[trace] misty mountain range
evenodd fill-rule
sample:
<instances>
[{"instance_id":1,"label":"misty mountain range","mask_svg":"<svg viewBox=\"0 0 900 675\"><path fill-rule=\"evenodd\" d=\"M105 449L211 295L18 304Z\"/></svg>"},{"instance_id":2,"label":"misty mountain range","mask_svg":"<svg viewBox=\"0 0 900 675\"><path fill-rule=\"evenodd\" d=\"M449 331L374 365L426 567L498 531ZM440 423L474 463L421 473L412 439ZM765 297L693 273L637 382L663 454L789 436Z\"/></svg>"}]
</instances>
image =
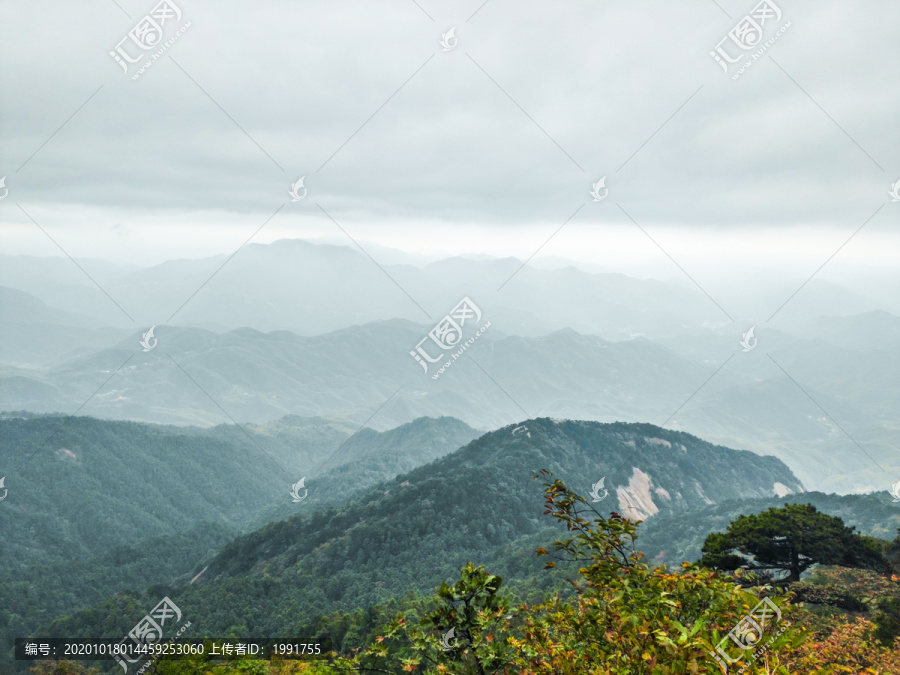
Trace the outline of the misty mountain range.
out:
<instances>
[{"instance_id":1,"label":"misty mountain range","mask_svg":"<svg viewBox=\"0 0 900 675\"><path fill-rule=\"evenodd\" d=\"M288 675L338 673L706 673L730 671L900 673L900 231L895 227L900 200L900 88L894 86L900 3L700 3L689 12L673 3L377 3L105 2L91 8L59 1L4 4L0 136L0 675ZM195 652L117 663L98 650L50 651L42 644L50 636L146 643L198 638L283 638L305 661ZM739 553L764 574L733 574Z\"/></svg>"},{"instance_id":2,"label":"misty mountain range","mask_svg":"<svg viewBox=\"0 0 900 675\"><path fill-rule=\"evenodd\" d=\"M730 321L698 288L649 279L637 279L616 273L589 273L563 261L550 269L513 259L448 258L417 267L411 264L378 264L354 247L320 244L293 238L268 244L248 244L233 256L217 256L192 260L173 260L143 269L91 259L78 261L84 272L66 259L0 255L0 285L29 293L52 307L83 315L97 326L137 328L159 324L188 325L220 332L248 326L263 332L286 330L309 336L361 324L395 318L432 324L464 296L469 296L506 332L533 337L564 328L617 340L638 335L655 338L729 326ZM892 309L842 287L814 278L779 315L775 326L794 325L822 316L845 316L878 309ZM757 297L731 313L739 322L762 323L795 291L802 279L792 285L757 288Z\"/></svg>"},{"instance_id":3,"label":"misty mountain range","mask_svg":"<svg viewBox=\"0 0 900 675\"><path fill-rule=\"evenodd\" d=\"M384 265L384 272L356 249L286 239L270 245L249 245L223 266L225 257L173 261L142 270L88 259L79 263L123 309L148 325L137 327L69 260L3 256L0 271L0 355L0 409L89 414L108 419L130 419L169 424L265 423L289 415L313 416L342 414L353 420L378 429L388 429L423 416L451 415L483 431L529 416L656 423L783 459L810 489L849 491L883 489L900 467L896 418L900 372L900 318L851 293L813 280L772 325L756 327L757 349L744 353L739 340L749 326L731 324L701 292L662 282L581 271L575 268L537 269L525 265L500 291L496 289L522 265L516 260L453 258L416 267L410 264ZM428 332L464 296L472 298L491 327L436 381L409 354ZM145 353L139 342L151 324L159 346ZM430 319L393 282L427 305ZM159 321L184 305L170 324Z\"/></svg>"},{"instance_id":4,"label":"misty mountain range","mask_svg":"<svg viewBox=\"0 0 900 675\"><path fill-rule=\"evenodd\" d=\"M80 260L115 301L141 319L203 286L172 320L137 327L79 271L70 277L59 260L5 256L0 289L0 432L7 490L0 521L6 534L0 560L0 637L36 632L76 636L125 629L143 593L172 595L186 611L204 615L209 631L280 631L287 621L301 632L331 612L378 606L408 592L424 593L473 559L534 589L540 566L532 551L557 536L540 515L541 490L529 472L548 467L599 508L642 521L643 550L654 563L674 565L698 557L705 536L738 516L786 503L812 503L875 536L888 537L900 524L900 512L884 491L899 470L896 383L900 374L900 317L846 291L813 283L789 321L756 327L753 342L699 292L669 283L561 267L523 267L499 293L495 288L519 268L520 261L457 258L416 266L401 262L382 270L348 247L282 242L245 250L214 274L225 260L176 261L145 270ZM464 297L479 308L461 327L464 352L435 347L427 335ZM393 283L429 299L430 319ZM425 366L413 356L424 338L428 355L445 354ZM553 573L538 582L545 591L562 579ZM303 478L302 500L293 502L292 486ZM839 497L809 490L874 493ZM243 616L263 596L265 611Z\"/></svg>"}]
</instances>

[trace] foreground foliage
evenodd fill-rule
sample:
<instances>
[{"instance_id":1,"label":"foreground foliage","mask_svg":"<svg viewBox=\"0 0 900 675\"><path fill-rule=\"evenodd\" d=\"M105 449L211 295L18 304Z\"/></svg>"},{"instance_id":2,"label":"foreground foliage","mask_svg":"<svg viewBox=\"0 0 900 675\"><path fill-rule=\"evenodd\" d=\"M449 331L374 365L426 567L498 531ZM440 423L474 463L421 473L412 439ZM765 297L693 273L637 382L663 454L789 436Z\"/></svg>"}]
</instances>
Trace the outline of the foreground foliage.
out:
<instances>
[{"instance_id":1,"label":"foreground foliage","mask_svg":"<svg viewBox=\"0 0 900 675\"><path fill-rule=\"evenodd\" d=\"M595 675L653 675L667 673L720 673L720 666L710 654L741 618L761 600L728 577L686 562L678 572L646 565L635 546L637 523L614 513L607 519L561 481L545 482L546 513L563 523L571 537L556 542L552 552L539 548L538 555L554 558L545 567L570 566L578 575L570 582L576 593L568 600L556 595L535 606L521 605L512 614L498 592L503 580L469 564L454 587L442 586L436 599L436 609L415 621L404 615L398 616L360 657L359 668L391 672L398 666L407 672L436 673L503 673ZM768 655L786 645L800 645L802 632L786 627L771 643L759 663L744 657L731 666L752 673L763 672L774 660ZM459 641L449 650L439 636L451 634ZM769 597L778 607L786 607L787 597L775 595Z\"/></svg>"},{"instance_id":2,"label":"foreground foliage","mask_svg":"<svg viewBox=\"0 0 900 675\"><path fill-rule=\"evenodd\" d=\"M547 471L534 477L544 478L545 512L565 526L566 534L549 549L539 548L537 556L549 558L544 568L567 572L571 590L528 603L509 591L500 577L470 562L462 568L458 582L441 585L430 601L413 597L404 598L392 618L385 619L384 608L333 615L319 625L319 635L333 637L336 630L345 646L354 641L364 646L315 662L283 661L264 662L241 657L225 663L205 657L159 662L154 670L163 675L345 675L360 673L403 673L471 675L637 675L762 673L784 675L833 675L839 673L886 675L900 673L900 596L897 577L859 569L817 568L812 577L785 591L768 586L745 587L745 571L738 569L732 575L687 562L675 570L646 564L635 546L638 523L613 512L608 519ZM31 669L35 675L95 675L81 664L44 662ZM748 629L747 616L752 615L764 597L772 610L760 636ZM752 648L740 650L728 634L733 632ZM878 545L889 554L900 544L900 539Z\"/></svg>"}]
</instances>

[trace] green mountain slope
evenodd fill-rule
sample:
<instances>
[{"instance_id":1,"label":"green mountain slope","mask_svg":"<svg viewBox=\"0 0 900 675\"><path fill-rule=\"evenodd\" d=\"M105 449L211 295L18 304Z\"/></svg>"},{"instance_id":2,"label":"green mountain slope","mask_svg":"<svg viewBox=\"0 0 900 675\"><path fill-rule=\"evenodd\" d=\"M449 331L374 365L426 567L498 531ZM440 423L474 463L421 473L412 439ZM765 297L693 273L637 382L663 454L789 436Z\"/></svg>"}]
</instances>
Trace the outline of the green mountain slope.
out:
<instances>
[{"instance_id":1,"label":"green mountain slope","mask_svg":"<svg viewBox=\"0 0 900 675\"><path fill-rule=\"evenodd\" d=\"M340 503L376 483L444 455L476 437L479 433L454 418L421 419L383 433L364 428L352 435L347 422L292 416L242 432L233 425L202 429L28 414L0 420L0 434L8 443L1 463L7 468L24 462L20 470L5 472L7 495L0 503L0 640L5 646L13 637L26 635L55 618L92 605L124 589L142 589L152 584L186 583L210 557L239 532L296 513L300 506L308 513L334 502ZM291 503L290 486L302 470L313 474L310 497L303 505ZM288 477L272 459L299 473Z\"/></svg>"},{"instance_id":2,"label":"green mountain slope","mask_svg":"<svg viewBox=\"0 0 900 675\"><path fill-rule=\"evenodd\" d=\"M0 551L0 581L11 579L20 570L37 563L63 562L90 557L126 542L181 532L199 522L214 521L241 528L283 515L265 515L272 508L290 503L290 486L304 474L325 481L329 494L314 495L309 502L340 500L396 474L395 466L405 470L443 455L475 437L477 432L459 421L422 419L386 433L363 429L353 436L350 422L292 416L260 427L227 425L206 429L99 420L95 418L27 415L0 419L0 435L5 440L1 461L8 495L0 504L0 527L5 541Z\"/></svg>"},{"instance_id":3,"label":"green mountain slope","mask_svg":"<svg viewBox=\"0 0 900 675\"><path fill-rule=\"evenodd\" d=\"M322 471L304 481L309 491L305 499L304 510L315 509L344 503L355 495L377 484L451 453L479 436L481 434L456 418L444 417L438 419L422 418L381 433L365 427L349 438L336 450L318 464L307 463L305 467L298 467L298 471L305 476L318 469ZM254 521L257 525L288 518L297 513L297 505L286 499L276 506L261 513Z\"/></svg>"},{"instance_id":4,"label":"green mountain slope","mask_svg":"<svg viewBox=\"0 0 900 675\"><path fill-rule=\"evenodd\" d=\"M687 434L644 424L556 421L544 418L513 425L484 435L454 453L378 485L349 504L292 517L235 539L216 556L196 584L169 589L183 611L209 634L224 634L232 630L246 634L275 635L298 630L317 615L375 604L411 591L425 593L444 580L454 578L464 563L503 561L504 569L533 570L529 554L535 542L550 542L559 532L542 514L542 487L532 479L532 469L548 468L584 494L604 475L607 495L597 506L605 511L652 512L685 516L715 500L772 496L777 482L795 491L803 488L779 459L715 446ZM136 598L116 598L92 615L81 613L55 623L52 634L80 635L99 630L95 622L98 616L126 625L131 618L128 607Z\"/></svg>"},{"instance_id":5,"label":"green mountain slope","mask_svg":"<svg viewBox=\"0 0 900 675\"><path fill-rule=\"evenodd\" d=\"M198 560L207 558L238 534L237 529L221 523L199 523L184 532L156 537L114 547L98 556L55 563L39 563L17 570L13 578L0 583L0 642L5 650L13 644L15 638L34 634L38 629L59 617L98 603L125 589L141 590L159 584L189 583Z\"/></svg>"}]
</instances>

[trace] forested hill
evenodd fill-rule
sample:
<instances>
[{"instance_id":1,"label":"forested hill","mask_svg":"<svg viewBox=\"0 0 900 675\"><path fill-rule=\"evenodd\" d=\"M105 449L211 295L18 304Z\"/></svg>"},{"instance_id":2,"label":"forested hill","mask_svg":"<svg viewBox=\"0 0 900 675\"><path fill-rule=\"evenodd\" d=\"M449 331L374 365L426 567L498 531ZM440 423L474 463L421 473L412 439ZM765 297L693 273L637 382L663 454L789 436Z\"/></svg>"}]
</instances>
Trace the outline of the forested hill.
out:
<instances>
[{"instance_id":1,"label":"forested hill","mask_svg":"<svg viewBox=\"0 0 900 675\"><path fill-rule=\"evenodd\" d=\"M330 486L311 496L307 504L345 499L375 483L450 452L476 437L479 433L454 418L423 418L389 431L357 430L358 422L289 416L264 425L223 425L206 429L51 415L6 415L0 419L0 435L4 440L0 458L7 496L0 504L0 582L17 579L22 571L35 564L64 563L96 556L121 545L179 533L200 522L217 521L238 529L255 529L262 519L278 519L278 505L297 507L290 498L291 485L305 475ZM330 478L331 471L339 471L338 478Z\"/></svg>"},{"instance_id":2,"label":"forested hill","mask_svg":"<svg viewBox=\"0 0 900 675\"><path fill-rule=\"evenodd\" d=\"M410 543L409 556L419 555L409 536L415 530L424 540L444 542L447 551L465 550L476 551L503 544L543 527L541 488L532 478L532 472L547 467L586 497L595 482L605 479L598 496L608 493L595 507L605 512L616 511L642 519L658 514L683 514L720 501L742 498L775 496L775 484L800 492L803 488L781 460L713 445L684 432L668 431L652 425L541 419L529 420L485 434L454 453L376 487L348 507L319 512L307 518L301 514L235 540L211 563L207 578L241 575L266 568L269 574L285 569L322 545L331 551L336 560L370 561L389 554L391 541Z\"/></svg>"},{"instance_id":3,"label":"forested hill","mask_svg":"<svg viewBox=\"0 0 900 675\"><path fill-rule=\"evenodd\" d=\"M666 430L651 425L535 419L485 434L456 452L376 486L348 505L294 516L238 538L225 547L195 584L168 589L186 615L202 624L204 633L274 635L298 629L316 616L336 609L364 607L413 591L427 592L444 580L454 579L465 562L486 563L508 558L512 549L531 557L533 541L551 540L559 534L555 521L543 515L543 489L531 472L546 467L585 496L602 477L608 494L594 506L603 511L618 511L653 517L658 514L687 514L716 500L774 496L776 483L798 492L802 486L780 460L712 445L685 433ZM127 629L139 616L141 603L123 595L93 614L77 614L52 626L51 634L79 635L98 634L97 618L104 617L104 633L111 626ZM528 540L527 553L518 543Z\"/></svg>"},{"instance_id":4,"label":"forested hill","mask_svg":"<svg viewBox=\"0 0 900 675\"><path fill-rule=\"evenodd\" d=\"M240 532L303 510L306 514L330 503L342 503L374 484L449 453L478 436L478 432L454 418L423 418L381 433L340 420L291 416L263 425L223 425L208 429L23 413L0 416L0 436L5 440L0 458L7 493L0 506L0 641L11 646L14 637L32 634L55 618L88 607L124 589L141 590L151 585L191 579L200 565ZM290 486L305 474L312 493L300 505L291 501ZM285 475L276 462L292 471Z\"/></svg>"},{"instance_id":5,"label":"forested hill","mask_svg":"<svg viewBox=\"0 0 900 675\"><path fill-rule=\"evenodd\" d=\"M280 499L277 505L263 511L253 520L257 527L301 513L331 505L342 504L376 484L451 453L479 436L479 432L457 419L450 417L421 418L387 431L378 432L368 428L361 429L333 451L331 457L326 457L319 463L307 463L299 473L307 478L305 484L309 491L301 506L285 498Z\"/></svg>"}]
</instances>

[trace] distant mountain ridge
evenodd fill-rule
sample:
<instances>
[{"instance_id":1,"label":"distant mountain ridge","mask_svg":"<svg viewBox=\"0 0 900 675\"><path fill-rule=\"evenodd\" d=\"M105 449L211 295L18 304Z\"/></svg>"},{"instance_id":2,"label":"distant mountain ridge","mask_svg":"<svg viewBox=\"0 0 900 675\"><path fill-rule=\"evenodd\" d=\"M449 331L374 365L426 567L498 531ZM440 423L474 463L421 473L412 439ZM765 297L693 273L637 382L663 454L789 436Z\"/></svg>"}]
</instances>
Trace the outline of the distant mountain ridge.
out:
<instances>
[{"instance_id":1,"label":"distant mountain ridge","mask_svg":"<svg viewBox=\"0 0 900 675\"><path fill-rule=\"evenodd\" d=\"M371 250L386 261L380 269L357 248L293 239L245 246L236 255L169 261L145 269L93 260L0 255L0 354L0 411L80 412L103 418L202 426L238 421L264 423L290 415L372 417L371 427L383 430L426 416L452 416L475 428L494 428L524 417L549 416L605 421L648 421L784 459L809 488L849 492L886 489L885 476L900 470L896 413L900 399L900 317L873 307L870 301L820 278L811 279L770 326L735 314L733 324L704 295L692 287L606 272L591 273L571 265L524 265L516 258L452 257L428 263L379 247ZM477 304L492 327L436 383L423 374L409 353L464 295ZM758 288L752 309L771 313L796 287L777 283ZM760 344L751 353L743 352L738 340L752 325ZM138 340L153 325L159 343L145 353Z\"/></svg>"},{"instance_id":2,"label":"distant mountain ridge","mask_svg":"<svg viewBox=\"0 0 900 675\"><path fill-rule=\"evenodd\" d=\"M889 473L899 460L892 451L899 431L892 427L899 394L894 384L900 376L900 348L888 341L878 352L849 350L820 340L802 340L778 331L761 334L761 347L746 355L732 336L706 337L698 354L711 354L702 364L678 354L692 350L639 338L616 342L566 329L540 337L509 336L493 324L439 381L430 379L408 352L427 335L428 326L397 319L354 327L321 336L305 337L285 331L265 333L246 328L220 334L196 328L156 326L157 347L146 353L140 347L141 330L116 343L44 369L0 368L0 410L58 411L79 409L97 417L207 426L232 421L263 423L289 415L319 416L337 413L364 419L375 413L369 425L382 431L421 417L453 416L476 428L495 428L529 415L612 421L649 421L783 458L810 488L840 491L886 489L882 471L853 443L847 432Z\"/></svg>"},{"instance_id":3,"label":"distant mountain ridge","mask_svg":"<svg viewBox=\"0 0 900 675\"><path fill-rule=\"evenodd\" d=\"M518 327L516 332L535 336L568 326L618 340L633 334L670 334L682 327L724 322L716 309L701 293L663 282L635 279L619 274L590 274L571 267L559 270L521 269L514 283L499 294L498 287L522 265L517 259L450 258L420 267L404 264L376 265L355 247L316 243L300 239L287 239L268 244L248 244L223 267L225 256L169 261L147 268L118 267L96 261L84 261L88 271L98 270L102 293L69 260L0 256L0 284L34 295L47 304L95 317L99 325L134 328L117 304L140 324L152 325L165 322L179 309L174 325L209 326L223 331L248 326L261 331L289 330L302 335L316 335L358 324L394 318L420 322L429 322L429 314L438 318L466 294L498 320ZM400 288L413 295L413 302ZM214 283L205 284L215 274ZM203 291L191 297L202 285Z\"/></svg>"},{"instance_id":4,"label":"distant mountain ridge","mask_svg":"<svg viewBox=\"0 0 900 675\"><path fill-rule=\"evenodd\" d=\"M92 317L50 307L33 295L11 288L0 286L0 362L17 366L39 368L100 349L112 346L123 339L128 332L123 329L114 329L102 326Z\"/></svg>"},{"instance_id":5,"label":"distant mountain ridge","mask_svg":"<svg viewBox=\"0 0 900 675\"><path fill-rule=\"evenodd\" d=\"M116 368L123 368L92 400L86 412L105 417L163 423L212 424L228 420L204 391L236 419L260 423L289 414L316 415L366 408L383 402L402 384L397 400L380 412L374 424L386 428L422 416L450 415L482 427L494 426L522 413L467 357L454 365L453 378L430 379L408 353L428 332L420 325L396 319L307 338L283 330L265 334L245 327L221 335L200 329L158 326L154 334L159 341L153 351L143 353L138 343L140 333L109 348L70 360L41 374L18 371L19 388L0 388L0 409L48 412L78 408ZM508 374L533 381L517 395L548 401L582 401L581 416L601 415L635 419L663 418L670 408L659 399L682 400L701 379L694 365L645 339L615 342L565 329L539 339L509 336L493 329L487 331L470 354L505 381ZM40 389L37 398L29 396L28 388ZM641 406L623 405L630 398ZM202 387L191 382L182 369Z\"/></svg>"},{"instance_id":6,"label":"distant mountain ridge","mask_svg":"<svg viewBox=\"0 0 900 675\"><path fill-rule=\"evenodd\" d=\"M355 246L300 239L285 239L266 244L248 244L231 261L226 254L191 260L172 260L144 268L84 258L77 262L103 290L66 258L0 255L0 284L33 295L50 306L93 317L97 325L126 328L170 322L221 331L249 326L261 331L288 330L303 335L320 334L358 324L395 318L419 322L439 316L466 294L508 327L507 332L536 337L565 327L617 340L640 334L655 339L731 323L709 299L690 284L683 285L596 270L589 264L535 260L527 265L515 258L451 257L423 265L416 256L374 245L363 245L378 265ZM814 278L779 319L799 324L823 314L844 315L880 309L872 300L828 282ZM774 285L739 313L768 316L802 280Z\"/></svg>"}]
</instances>

